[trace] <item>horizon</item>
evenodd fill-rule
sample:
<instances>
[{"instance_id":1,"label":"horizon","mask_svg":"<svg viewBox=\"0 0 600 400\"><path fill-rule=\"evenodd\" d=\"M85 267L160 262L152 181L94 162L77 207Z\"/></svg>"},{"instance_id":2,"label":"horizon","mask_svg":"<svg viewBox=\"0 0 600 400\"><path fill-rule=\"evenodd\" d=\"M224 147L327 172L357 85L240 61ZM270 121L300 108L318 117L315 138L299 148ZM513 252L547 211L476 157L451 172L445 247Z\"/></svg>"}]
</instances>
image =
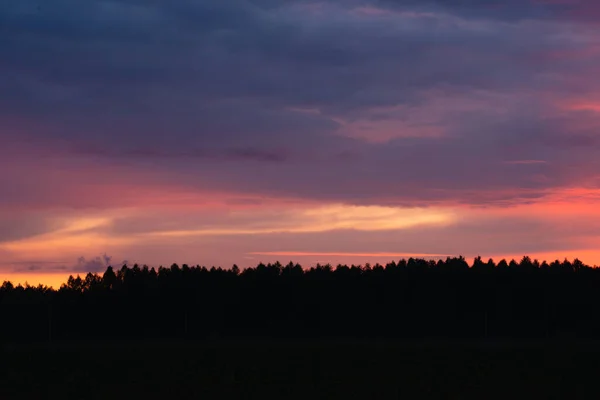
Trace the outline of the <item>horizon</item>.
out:
<instances>
[{"instance_id":1,"label":"horizon","mask_svg":"<svg viewBox=\"0 0 600 400\"><path fill-rule=\"evenodd\" d=\"M589 0L575 2L542 0L408 1L181 0L173 2L92 1L88 2L19 0L0 4L4 37L0 72L0 280L57 284L66 274L102 271L109 263L159 266L180 263L245 267L290 258L303 265L384 263L408 255L454 256L519 259L524 255L547 261L579 258L589 265L600 265L600 85L596 78L600 63L600 4Z\"/></svg>"},{"instance_id":2,"label":"horizon","mask_svg":"<svg viewBox=\"0 0 600 400\"><path fill-rule=\"evenodd\" d=\"M46 286L58 290L62 284L66 284L69 277L79 277L84 278L89 273L101 276L110 267L116 271L123 267L132 268L136 265L140 268L146 267L157 272L159 268L169 268L174 264L180 267L186 265L190 267L220 268L228 271L235 265L241 270L249 268L255 268L259 265L273 265L278 263L284 267L290 263L299 265L306 271L319 265L323 266L330 265L334 270L338 265L364 267L368 264L372 267L376 265L386 266L386 264L407 261L412 258L418 260L432 260L437 261L463 257L470 268L473 264L475 258L480 257L485 264L491 259L496 265L503 260L509 263L513 261L519 263L524 257L528 257L532 262L547 263L579 260L585 265L592 268L600 268L600 265L587 263L579 257L567 257L547 259L540 259L526 255L518 257L490 257L475 256L470 259L461 255L447 256L420 255L414 254L392 259L381 259L381 261L349 262L329 262L322 260L318 260L312 263L304 263L291 259L283 263L279 258L272 261L258 261L252 264L240 265L236 263L227 266L221 265L207 265L200 263L175 263L157 265L140 264L133 262L96 264L94 270L71 270L66 270L37 273L33 271L23 271L6 274L0 273L0 285L4 282L9 282L15 286Z\"/></svg>"}]
</instances>

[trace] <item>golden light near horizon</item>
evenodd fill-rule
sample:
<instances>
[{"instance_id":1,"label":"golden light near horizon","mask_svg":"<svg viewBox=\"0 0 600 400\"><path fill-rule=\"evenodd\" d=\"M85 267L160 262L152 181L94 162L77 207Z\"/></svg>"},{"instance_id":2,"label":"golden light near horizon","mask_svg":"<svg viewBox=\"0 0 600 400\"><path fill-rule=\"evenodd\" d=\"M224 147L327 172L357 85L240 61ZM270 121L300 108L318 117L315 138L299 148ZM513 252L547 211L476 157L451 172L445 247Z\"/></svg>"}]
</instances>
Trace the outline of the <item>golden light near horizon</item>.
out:
<instances>
[{"instance_id":1,"label":"golden light near horizon","mask_svg":"<svg viewBox=\"0 0 600 400\"><path fill-rule=\"evenodd\" d=\"M54 289L59 289L61 285L67 282L69 275L77 275L77 272L55 272L51 273L29 272L18 272L4 273L0 272L0 285L5 281L11 282L14 286L21 285L37 286L39 285L48 286ZM85 272L81 272L80 275L84 276Z\"/></svg>"},{"instance_id":2,"label":"golden light near horizon","mask_svg":"<svg viewBox=\"0 0 600 400\"><path fill-rule=\"evenodd\" d=\"M281 232L294 233L322 232L346 229L366 231L405 229L421 225L431 225L438 226L452 224L456 219L456 214L452 209L434 208L402 208L378 206L354 206L339 204L334 204L303 209L293 209L277 215L277 219L269 220L270 213L258 210L233 212L228 215L234 225L237 217L240 225L226 228L216 226L199 229L173 230L150 232L146 236L160 236L177 237L201 235L237 235L264 234ZM258 222L247 222L243 218L251 215L264 215L265 219Z\"/></svg>"}]
</instances>

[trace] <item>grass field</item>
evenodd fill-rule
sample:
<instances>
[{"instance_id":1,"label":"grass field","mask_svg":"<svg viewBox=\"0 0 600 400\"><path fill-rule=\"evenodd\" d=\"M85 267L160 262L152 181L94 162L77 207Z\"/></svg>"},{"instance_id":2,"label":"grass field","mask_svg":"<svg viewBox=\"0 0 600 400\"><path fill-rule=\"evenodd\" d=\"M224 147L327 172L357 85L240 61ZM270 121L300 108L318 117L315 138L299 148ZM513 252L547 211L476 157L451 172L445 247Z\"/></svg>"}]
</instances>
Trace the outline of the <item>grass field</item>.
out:
<instances>
[{"instance_id":1,"label":"grass field","mask_svg":"<svg viewBox=\"0 0 600 400\"><path fill-rule=\"evenodd\" d=\"M596 382L600 372L600 345L596 343L493 343L357 341L296 341L238 340L188 343L143 342L63 343L12 346L4 345L0 355L0 399L297 399L466 399L558 399L599 398L600 391Z\"/></svg>"}]
</instances>

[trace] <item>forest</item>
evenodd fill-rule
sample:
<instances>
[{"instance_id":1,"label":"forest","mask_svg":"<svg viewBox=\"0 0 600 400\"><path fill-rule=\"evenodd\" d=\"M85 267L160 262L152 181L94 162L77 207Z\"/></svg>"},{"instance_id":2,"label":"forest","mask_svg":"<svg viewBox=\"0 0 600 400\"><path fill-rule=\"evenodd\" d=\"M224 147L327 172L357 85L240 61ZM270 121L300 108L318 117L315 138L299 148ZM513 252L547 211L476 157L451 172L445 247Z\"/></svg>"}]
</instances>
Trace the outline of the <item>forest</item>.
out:
<instances>
[{"instance_id":1,"label":"forest","mask_svg":"<svg viewBox=\"0 0 600 400\"><path fill-rule=\"evenodd\" d=\"M298 264L262 264L248 269L176 265L156 269L138 265L109 268L102 274L89 273L83 277L73 275L57 290L43 286L16 285L5 281L0 288L0 340L7 342L43 342L47 341L234 338L258 337L269 338L501 338L600 338L600 269L586 265L581 260L541 262L526 256L519 261L485 261L478 257L469 264L463 256L442 260L408 259L381 265L321 265L305 268Z\"/></svg>"}]
</instances>

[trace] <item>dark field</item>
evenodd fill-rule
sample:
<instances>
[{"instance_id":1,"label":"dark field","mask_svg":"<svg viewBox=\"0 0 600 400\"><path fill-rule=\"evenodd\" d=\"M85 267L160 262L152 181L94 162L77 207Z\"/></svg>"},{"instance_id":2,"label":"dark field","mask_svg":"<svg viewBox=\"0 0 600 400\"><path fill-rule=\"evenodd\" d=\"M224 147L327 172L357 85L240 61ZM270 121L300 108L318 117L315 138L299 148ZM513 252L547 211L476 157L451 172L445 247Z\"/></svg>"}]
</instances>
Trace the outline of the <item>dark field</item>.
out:
<instances>
[{"instance_id":1,"label":"dark field","mask_svg":"<svg viewBox=\"0 0 600 400\"><path fill-rule=\"evenodd\" d=\"M0 399L186 399L190 398L209 399L416 399L430 398L451 399L511 399L516 398L563 399L598 398L599 393L597 380L600 372L600 343L519 342L471 343L348 341L323 340L319 341L239 341L188 343L141 342L133 343L55 343L51 345L4 346L1 352Z\"/></svg>"}]
</instances>

